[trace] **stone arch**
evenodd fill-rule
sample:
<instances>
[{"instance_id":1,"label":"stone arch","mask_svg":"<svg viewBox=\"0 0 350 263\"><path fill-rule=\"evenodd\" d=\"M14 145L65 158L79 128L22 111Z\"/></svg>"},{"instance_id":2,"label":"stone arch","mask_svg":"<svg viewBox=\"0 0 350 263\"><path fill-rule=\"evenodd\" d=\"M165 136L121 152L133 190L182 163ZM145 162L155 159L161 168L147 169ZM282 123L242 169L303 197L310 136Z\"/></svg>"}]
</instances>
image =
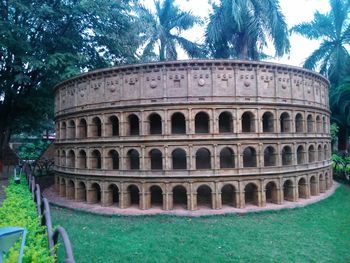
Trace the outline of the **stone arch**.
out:
<instances>
[{"instance_id":1,"label":"stone arch","mask_svg":"<svg viewBox=\"0 0 350 263\"><path fill-rule=\"evenodd\" d=\"M101 193L102 193L100 184L96 182L95 182L91 184L90 189L88 192L88 202L92 204L101 203L101 197L102 197Z\"/></svg>"},{"instance_id":2,"label":"stone arch","mask_svg":"<svg viewBox=\"0 0 350 263\"><path fill-rule=\"evenodd\" d=\"M307 183L305 178L303 177L301 177L298 181L298 198L307 198Z\"/></svg>"},{"instance_id":3,"label":"stone arch","mask_svg":"<svg viewBox=\"0 0 350 263\"><path fill-rule=\"evenodd\" d=\"M151 208L153 206L161 206L162 208L163 202L163 192L162 188L158 185L153 185L149 188L150 190L151 201L150 199Z\"/></svg>"},{"instance_id":4,"label":"stone arch","mask_svg":"<svg viewBox=\"0 0 350 263\"><path fill-rule=\"evenodd\" d=\"M326 143L324 146L324 160L328 160L329 158L329 156L328 147Z\"/></svg>"},{"instance_id":5,"label":"stone arch","mask_svg":"<svg viewBox=\"0 0 350 263\"><path fill-rule=\"evenodd\" d=\"M265 112L262 117L262 122L263 132L265 133L269 133L274 132L274 117L273 113L269 112Z\"/></svg>"},{"instance_id":6,"label":"stone arch","mask_svg":"<svg viewBox=\"0 0 350 263\"><path fill-rule=\"evenodd\" d=\"M211 154L209 150L207 148L203 147L201 148L199 148L196 152L196 169L211 169Z\"/></svg>"},{"instance_id":7,"label":"stone arch","mask_svg":"<svg viewBox=\"0 0 350 263\"><path fill-rule=\"evenodd\" d=\"M66 197L67 199L74 200L75 198L75 184L73 180L71 179L69 180L68 181L67 186L67 190Z\"/></svg>"},{"instance_id":8,"label":"stone arch","mask_svg":"<svg viewBox=\"0 0 350 263\"><path fill-rule=\"evenodd\" d=\"M160 115L156 113L151 113L148 118L149 124L149 134L154 135L158 134L162 134L162 119Z\"/></svg>"},{"instance_id":9,"label":"stone arch","mask_svg":"<svg viewBox=\"0 0 350 263\"><path fill-rule=\"evenodd\" d=\"M231 148L227 147L224 147L220 152L220 168L234 168L235 166L235 161L234 152Z\"/></svg>"},{"instance_id":10,"label":"stone arch","mask_svg":"<svg viewBox=\"0 0 350 263\"><path fill-rule=\"evenodd\" d=\"M179 206L185 208L186 210L187 206L187 188L182 185L177 185L172 188L173 197L173 207Z\"/></svg>"},{"instance_id":11,"label":"stone arch","mask_svg":"<svg viewBox=\"0 0 350 263\"><path fill-rule=\"evenodd\" d=\"M293 163L292 150L290 146L284 146L282 149L281 156L282 154L282 164L283 166L288 165L292 165Z\"/></svg>"},{"instance_id":12,"label":"stone arch","mask_svg":"<svg viewBox=\"0 0 350 263\"><path fill-rule=\"evenodd\" d=\"M83 118L82 117L79 121L78 128L78 138L82 139L87 138L88 131L87 130L87 121Z\"/></svg>"},{"instance_id":13,"label":"stone arch","mask_svg":"<svg viewBox=\"0 0 350 263\"><path fill-rule=\"evenodd\" d=\"M308 162L310 163L315 162L315 149L314 145L310 145L308 149Z\"/></svg>"},{"instance_id":14,"label":"stone arch","mask_svg":"<svg viewBox=\"0 0 350 263\"><path fill-rule=\"evenodd\" d=\"M187 165L186 154L185 150L181 149L182 148L176 148L172 153L172 168L175 169L187 169Z\"/></svg>"},{"instance_id":15,"label":"stone arch","mask_svg":"<svg viewBox=\"0 0 350 263\"><path fill-rule=\"evenodd\" d=\"M85 169L87 168L87 156L85 151L84 150L80 150L78 154L78 168Z\"/></svg>"},{"instance_id":16,"label":"stone arch","mask_svg":"<svg viewBox=\"0 0 350 263\"><path fill-rule=\"evenodd\" d=\"M328 172L325 173L326 190L330 189L331 185L331 184Z\"/></svg>"},{"instance_id":17,"label":"stone arch","mask_svg":"<svg viewBox=\"0 0 350 263\"><path fill-rule=\"evenodd\" d=\"M257 167L257 156L255 148L254 148L250 146L248 147L246 147L243 152L243 167Z\"/></svg>"},{"instance_id":18,"label":"stone arch","mask_svg":"<svg viewBox=\"0 0 350 263\"><path fill-rule=\"evenodd\" d=\"M158 149L152 149L149 153L151 168L151 170L162 170L163 168L163 159L162 152Z\"/></svg>"},{"instance_id":19,"label":"stone arch","mask_svg":"<svg viewBox=\"0 0 350 263\"><path fill-rule=\"evenodd\" d=\"M66 139L66 136L67 126L65 121L64 120L61 124L61 130L60 137L61 135L60 139Z\"/></svg>"},{"instance_id":20,"label":"stone arch","mask_svg":"<svg viewBox=\"0 0 350 263\"><path fill-rule=\"evenodd\" d=\"M73 168L75 168L75 152L73 150L69 150L67 156L67 166Z\"/></svg>"},{"instance_id":21,"label":"stone arch","mask_svg":"<svg viewBox=\"0 0 350 263\"><path fill-rule=\"evenodd\" d=\"M322 117L323 127L323 133L327 133L327 124L326 117L324 116Z\"/></svg>"},{"instance_id":22,"label":"stone arch","mask_svg":"<svg viewBox=\"0 0 350 263\"><path fill-rule=\"evenodd\" d=\"M82 202L86 202L87 200L87 193L86 184L83 182L81 181L77 183L76 201Z\"/></svg>"},{"instance_id":23,"label":"stone arch","mask_svg":"<svg viewBox=\"0 0 350 263\"><path fill-rule=\"evenodd\" d=\"M137 205L137 207L140 207L140 190L138 186L134 184L132 184L127 187L128 205L129 206Z\"/></svg>"},{"instance_id":24,"label":"stone arch","mask_svg":"<svg viewBox=\"0 0 350 263\"><path fill-rule=\"evenodd\" d=\"M289 179L285 181L283 185L283 190L284 200L290 201L294 201L295 200L294 195L294 184L292 180Z\"/></svg>"},{"instance_id":25,"label":"stone arch","mask_svg":"<svg viewBox=\"0 0 350 263\"><path fill-rule=\"evenodd\" d=\"M321 173L319 176L319 190L322 194L323 193L326 191L326 182L324 174Z\"/></svg>"},{"instance_id":26,"label":"stone arch","mask_svg":"<svg viewBox=\"0 0 350 263\"><path fill-rule=\"evenodd\" d=\"M68 123L67 134L67 139L74 139L75 137L76 129L76 125L74 120L70 120Z\"/></svg>"},{"instance_id":27,"label":"stone arch","mask_svg":"<svg viewBox=\"0 0 350 263\"><path fill-rule=\"evenodd\" d=\"M182 113L178 112L175 112L171 117L171 130L172 134L186 134L186 121L185 117Z\"/></svg>"},{"instance_id":28,"label":"stone arch","mask_svg":"<svg viewBox=\"0 0 350 263\"><path fill-rule=\"evenodd\" d=\"M140 135L140 128L139 117L135 114L130 114L128 117L128 121L129 135Z\"/></svg>"},{"instance_id":29,"label":"stone arch","mask_svg":"<svg viewBox=\"0 0 350 263\"><path fill-rule=\"evenodd\" d=\"M283 112L280 116L280 127L281 133L284 133L291 132L291 119L289 113L285 112Z\"/></svg>"},{"instance_id":30,"label":"stone arch","mask_svg":"<svg viewBox=\"0 0 350 263\"><path fill-rule=\"evenodd\" d=\"M267 146L264 151L264 165L265 167L270 166L276 166L276 152L275 148L271 146Z\"/></svg>"},{"instance_id":31,"label":"stone arch","mask_svg":"<svg viewBox=\"0 0 350 263\"><path fill-rule=\"evenodd\" d=\"M273 203L277 204L278 202L278 192L276 182L272 181L269 181L265 186L265 192L266 202L269 203Z\"/></svg>"},{"instance_id":32,"label":"stone arch","mask_svg":"<svg viewBox=\"0 0 350 263\"><path fill-rule=\"evenodd\" d=\"M247 111L242 114L241 120L242 132L247 133L251 132L255 132L255 117L253 113L249 111Z\"/></svg>"},{"instance_id":33,"label":"stone arch","mask_svg":"<svg viewBox=\"0 0 350 263\"><path fill-rule=\"evenodd\" d=\"M297 164L304 164L305 162L305 154L304 147L301 145L300 144L297 148Z\"/></svg>"},{"instance_id":34,"label":"stone arch","mask_svg":"<svg viewBox=\"0 0 350 263\"><path fill-rule=\"evenodd\" d=\"M107 136L119 136L119 120L117 116L113 115L108 117L108 124L106 128L107 128L106 131Z\"/></svg>"},{"instance_id":35,"label":"stone arch","mask_svg":"<svg viewBox=\"0 0 350 263\"><path fill-rule=\"evenodd\" d=\"M197 188L197 206L204 206L212 208L212 191L211 187L205 184L203 184L198 187Z\"/></svg>"},{"instance_id":36,"label":"stone arch","mask_svg":"<svg viewBox=\"0 0 350 263\"><path fill-rule=\"evenodd\" d=\"M322 127L322 123L321 119L319 115L318 116L317 114L316 119L317 133L321 133L323 132Z\"/></svg>"},{"instance_id":37,"label":"stone arch","mask_svg":"<svg viewBox=\"0 0 350 263\"><path fill-rule=\"evenodd\" d=\"M259 204L258 190L258 186L254 183L249 183L247 184L246 184L244 189L245 199L245 205L250 204L258 206Z\"/></svg>"},{"instance_id":38,"label":"stone arch","mask_svg":"<svg viewBox=\"0 0 350 263\"><path fill-rule=\"evenodd\" d=\"M221 191L221 197L222 205L227 205L235 207L237 207L236 193L236 189L234 185L230 184L226 184L222 186Z\"/></svg>"},{"instance_id":39,"label":"stone arch","mask_svg":"<svg viewBox=\"0 0 350 263\"><path fill-rule=\"evenodd\" d=\"M139 170L140 168L140 157L139 152L135 149L130 149L127 153L127 169L132 170Z\"/></svg>"},{"instance_id":40,"label":"stone arch","mask_svg":"<svg viewBox=\"0 0 350 263\"><path fill-rule=\"evenodd\" d=\"M310 113L307 117L307 132L310 133L314 132L314 122L313 117Z\"/></svg>"},{"instance_id":41,"label":"stone arch","mask_svg":"<svg viewBox=\"0 0 350 263\"><path fill-rule=\"evenodd\" d=\"M61 152L61 160L60 165L62 166L66 166L66 152L67 151L63 150Z\"/></svg>"},{"instance_id":42,"label":"stone arch","mask_svg":"<svg viewBox=\"0 0 350 263\"><path fill-rule=\"evenodd\" d=\"M233 118L231 113L227 111L223 111L225 112L220 113L219 118L219 133L232 133L233 131Z\"/></svg>"},{"instance_id":43,"label":"stone arch","mask_svg":"<svg viewBox=\"0 0 350 263\"><path fill-rule=\"evenodd\" d=\"M310 195L313 196L319 195L318 194L318 183L316 177L317 176L311 176L310 179Z\"/></svg>"},{"instance_id":44,"label":"stone arch","mask_svg":"<svg viewBox=\"0 0 350 263\"><path fill-rule=\"evenodd\" d=\"M323 157L324 159L323 154L324 153L321 145L318 145L317 151L318 155L318 161L323 161Z\"/></svg>"},{"instance_id":45,"label":"stone arch","mask_svg":"<svg viewBox=\"0 0 350 263\"><path fill-rule=\"evenodd\" d=\"M65 178L61 178L60 185L59 195L62 197L66 197L66 180Z\"/></svg>"},{"instance_id":46,"label":"stone arch","mask_svg":"<svg viewBox=\"0 0 350 263\"><path fill-rule=\"evenodd\" d=\"M92 119L91 128L91 137L101 137L102 135L102 123L100 118L99 117L95 117Z\"/></svg>"},{"instance_id":47,"label":"stone arch","mask_svg":"<svg viewBox=\"0 0 350 263\"><path fill-rule=\"evenodd\" d=\"M119 206L119 193L120 195L119 187L115 184L113 183L109 185L107 189L108 189L107 199L107 203L108 205Z\"/></svg>"},{"instance_id":48,"label":"stone arch","mask_svg":"<svg viewBox=\"0 0 350 263\"><path fill-rule=\"evenodd\" d=\"M91 158L90 165L91 163L90 167L93 169L101 169L102 167L102 163L101 154L99 150L96 149L91 152Z\"/></svg>"},{"instance_id":49,"label":"stone arch","mask_svg":"<svg viewBox=\"0 0 350 263\"><path fill-rule=\"evenodd\" d=\"M113 170L119 170L119 153L115 150L113 149L108 152L108 158L106 164L107 165L106 169Z\"/></svg>"},{"instance_id":50,"label":"stone arch","mask_svg":"<svg viewBox=\"0 0 350 263\"><path fill-rule=\"evenodd\" d=\"M297 113L299 114L296 114L295 119L295 132L298 133L303 133L304 131L303 124L304 120L303 122L303 117L301 113Z\"/></svg>"},{"instance_id":51,"label":"stone arch","mask_svg":"<svg viewBox=\"0 0 350 263\"><path fill-rule=\"evenodd\" d=\"M210 131L209 116L206 112L200 111L202 112L198 112L195 117L195 133L209 133Z\"/></svg>"}]
</instances>

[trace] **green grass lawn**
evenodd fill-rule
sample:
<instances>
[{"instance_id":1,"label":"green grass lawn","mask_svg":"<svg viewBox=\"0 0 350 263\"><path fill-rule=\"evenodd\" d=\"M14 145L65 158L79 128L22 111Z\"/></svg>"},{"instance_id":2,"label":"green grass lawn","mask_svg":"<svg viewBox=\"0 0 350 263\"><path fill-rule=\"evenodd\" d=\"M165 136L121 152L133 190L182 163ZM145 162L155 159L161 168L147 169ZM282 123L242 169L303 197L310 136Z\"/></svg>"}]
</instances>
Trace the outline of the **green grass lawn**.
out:
<instances>
[{"instance_id":1,"label":"green grass lawn","mask_svg":"<svg viewBox=\"0 0 350 263\"><path fill-rule=\"evenodd\" d=\"M52 207L52 215L54 223L64 226L68 232L72 243L76 262L233 262L350 262L350 188L346 186L341 186L334 195L325 200L313 205L297 209L241 215L211 216L195 218L168 216L138 216L134 217L122 216L102 216Z\"/></svg>"}]
</instances>

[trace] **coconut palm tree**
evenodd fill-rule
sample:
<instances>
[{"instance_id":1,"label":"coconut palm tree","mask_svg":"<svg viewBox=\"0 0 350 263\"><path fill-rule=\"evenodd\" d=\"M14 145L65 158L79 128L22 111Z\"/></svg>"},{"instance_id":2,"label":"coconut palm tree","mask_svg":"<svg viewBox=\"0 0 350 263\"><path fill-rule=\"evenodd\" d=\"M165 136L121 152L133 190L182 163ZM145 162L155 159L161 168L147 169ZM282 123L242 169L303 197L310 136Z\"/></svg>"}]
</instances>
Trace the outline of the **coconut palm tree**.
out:
<instances>
[{"instance_id":1,"label":"coconut palm tree","mask_svg":"<svg viewBox=\"0 0 350 263\"><path fill-rule=\"evenodd\" d=\"M213 56L217 58L227 58L231 57L243 59L259 59L265 57L261 50L268 45L268 40L272 41L277 56L281 56L289 52L290 47L288 30L285 18L281 11L278 0L221 0L219 5L213 4L213 11L209 18L209 22L206 31L206 42Z\"/></svg>"},{"instance_id":2,"label":"coconut palm tree","mask_svg":"<svg viewBox=\"0 0 350 263\"><path fill-rule=\"evenodd\" d=\"M196 24L201 23L201 20L190 12L186 12L179 9L179 7L174 4L175 0L155 0L154 3L156 12L154 13L142 5L138 6L137 11L140 19L141 25L143 25L145 33L142 37L143 39L143 51L141 57L142 60L148 59L171 60L177 59L177 53L176 46L179 45L191 57L201 57L202 51L199 45L181 36L182 32L191 28ZM158 52L153 52L157 46L158 48Z\"/></svg>"},{"instance_id":3,"label":"coconut palm tree","mask_svg":"<svg viewBox=\"0 0 350 263\"><path fill-rule=\"evenodd\" d=\"M338 86L341 82L341 78L349 68L350 56L345 44L350 44L350 21L349 17L350 7L350 0L330 0L331 9L329 13L322 14L317 11L315 12L313 21L301 23L293 27L291 31L299 34L311 40L320 40L321 42L320 46L305 60L303 67L314 70L319 67L320 73L328 77L334 86Z\"/></svg>"}]
</instances>

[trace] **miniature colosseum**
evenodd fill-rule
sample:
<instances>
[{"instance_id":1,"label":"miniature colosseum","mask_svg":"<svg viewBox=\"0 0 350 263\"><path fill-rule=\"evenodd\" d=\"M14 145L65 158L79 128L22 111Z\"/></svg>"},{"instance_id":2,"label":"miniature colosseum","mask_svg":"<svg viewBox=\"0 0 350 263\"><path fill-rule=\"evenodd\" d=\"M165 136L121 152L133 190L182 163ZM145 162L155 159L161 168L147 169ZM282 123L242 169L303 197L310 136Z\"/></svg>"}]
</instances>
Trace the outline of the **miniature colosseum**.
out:
<instances>
[{"instance_id":1,"label":"miniature colosseum","mask_svg":"<svg viewBox=\"0 0 350 263\"><path fill-rule=\"evenodd\" d=\"M203 207L217 209L230 206L243 209L247 205L265 206L268 202L278 204L286 202L296 202L300 199L326 192L332 185L330 153L330 114L328 100L329 82L323 76L301 68L264 62L225 60L193 60L187 61L160 62L116 67L89 72L65 81L55 87L56 150L55 187L59 195L71 200L106 206L116 206L120 208L137 207L141 209L160 207L164 210L181 209L195 210Z\"/></svg>"}]
</instances>

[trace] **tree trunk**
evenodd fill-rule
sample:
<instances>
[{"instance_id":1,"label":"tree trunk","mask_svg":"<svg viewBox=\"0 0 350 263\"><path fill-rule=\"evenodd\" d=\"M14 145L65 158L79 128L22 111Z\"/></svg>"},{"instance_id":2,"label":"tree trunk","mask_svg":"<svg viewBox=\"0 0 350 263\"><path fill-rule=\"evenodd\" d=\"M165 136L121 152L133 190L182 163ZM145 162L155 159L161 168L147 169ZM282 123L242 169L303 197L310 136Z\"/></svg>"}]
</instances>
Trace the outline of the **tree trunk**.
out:
<instances>
[{"instance_id":1,"label":"tree trunk","mask_svg":"<svg viewBox=\"0 0 350 263\"><path fill-rule=\"evenodd\" d=\"M342 153L347 154L348 152L348 136L349 138L348 130L346 126L341 126L339 127L338 138L338 149L339 153L344 154Z\"/></svg>"},{"instance_id":2,"label":"tree trunk","mask_svg":"<svg viewBox=\"0 0 350 263\"><path fill-rule=\"evenodd\" d=\"M3 154L5 149L9 142L10 138L10 128L8 127L1 127L0 130L0 160L3 160Z\"/></svg>"}]
</instances>

